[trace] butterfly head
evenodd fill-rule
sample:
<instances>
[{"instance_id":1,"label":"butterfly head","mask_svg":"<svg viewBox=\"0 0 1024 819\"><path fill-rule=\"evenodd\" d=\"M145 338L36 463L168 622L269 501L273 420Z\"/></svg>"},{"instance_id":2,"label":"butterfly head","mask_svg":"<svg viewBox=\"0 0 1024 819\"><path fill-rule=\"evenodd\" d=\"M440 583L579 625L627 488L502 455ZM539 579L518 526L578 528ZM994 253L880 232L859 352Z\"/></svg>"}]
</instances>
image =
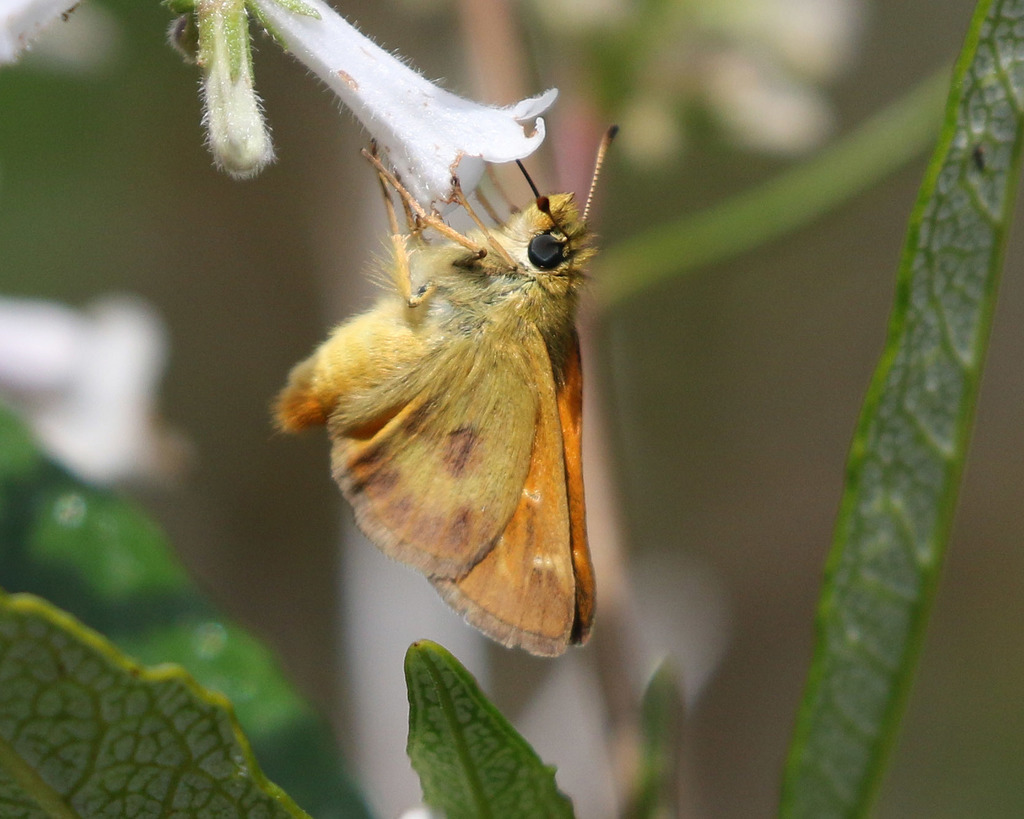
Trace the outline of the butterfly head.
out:
<instances>
[{"instance_id":1,"label":"butterfly head","mask_svg":"<svg viewBox=\"0 0 1024 819\"><path fill-rule=\"evenodd\" d=\"M586 204L581 216L572 194L541 195L521 161L515 160L536 197L533 204L521 214L527 234L526 240L526 258L532 271L542 280L543 275L581 279L583 266L594 252L586 225L590 206L604 156L618 129L614 126L605 133L599 147Z\"/></svg>"},{"instance_id":2,"label":"butterfly head","mask_svg":"<svg viewBox=\"0 0 1024 819\"><path fill-rule=\"evenodd\" d=\"M551 277L567 277L571 279L582 276L582 268L593 253L589 232L577 209L573 194L564 193L550 196L540 196L519 215L519 228L516 232L522 244L524 257L520 261L528 272L540 279Z\"/></svg>"}]
</instances>

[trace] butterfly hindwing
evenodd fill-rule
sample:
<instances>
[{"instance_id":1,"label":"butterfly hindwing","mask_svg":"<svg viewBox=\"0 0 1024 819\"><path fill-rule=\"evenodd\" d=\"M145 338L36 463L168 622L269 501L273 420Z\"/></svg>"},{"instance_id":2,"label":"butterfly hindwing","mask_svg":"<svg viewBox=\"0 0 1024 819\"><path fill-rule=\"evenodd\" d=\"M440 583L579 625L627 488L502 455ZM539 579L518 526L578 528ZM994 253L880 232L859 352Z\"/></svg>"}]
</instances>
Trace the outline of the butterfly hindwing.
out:
<instances>
[{"instance_id":1,"label":"butterfly hindwing","mask_svg":"<svg viewBox=\"0 0 1024 819\"><path fill-rule=\"evenodd\" d=\"M582 513L582 474L579 468L579 358L574 333L566 372L571 378L557 389L547 349L538 333L527 346L530 351L539 402L528 473L519 493L516 509L493 549L461 579L431 579L447 602L476 627L506 646L520 646L535 654L551 656L562 654L570 643L584 641L592 618L593 583ZM562 402L575 409L565 417L574 422L568 433L574 442L570 450L571 462L568 473L561 407ZM582 606L584 628L579 629L577 562L581 568L587 589ZM576 559L577 544L572 539L582 541L578 545L586 559ZM571 520L571 509L578 506L579 521Z\"/></svg>"}]
</instances>

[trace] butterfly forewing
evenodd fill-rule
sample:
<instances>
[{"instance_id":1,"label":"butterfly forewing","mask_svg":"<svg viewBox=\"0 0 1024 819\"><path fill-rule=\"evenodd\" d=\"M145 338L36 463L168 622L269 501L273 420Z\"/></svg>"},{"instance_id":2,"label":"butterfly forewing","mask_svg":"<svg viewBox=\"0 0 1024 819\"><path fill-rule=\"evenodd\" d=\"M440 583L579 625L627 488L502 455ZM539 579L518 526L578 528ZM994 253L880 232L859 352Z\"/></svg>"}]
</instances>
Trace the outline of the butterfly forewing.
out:
<instances>
[{"instance_id":1,"label":"butterfly forewing","mask_svg":"<svg viewBox=\"0 0 1024 819\"><path fill-rule=\"evenodd\" d=\"M538 398L525 373L529 363L520 350L496 350L478 339L450 344L446 351L452 359L432 371L446 373L444 380L436 379L399 410L381 419L380 427L364 438L336 436L332 456L335 477L353 506L359 526L386 553L435 577L461 577L490 550L514 512L529 466ZM498 365L488 358L503 355Z\"/></svg>"},{"instance_id":2,"label":"butterfly forewing","mask_svg":"<svg viewBox=\"0 0 1024 819\"><path fill-rule=\"evenodd\" d=\"M595 580L587 536L582 461L582 371L578 335L573 331L562 374L562 382L557 391L557 403L562 434L569 516L570 543L576 593L575 602L575 621L571 638L573 643L581 644L587 641L592 626L595 607Z\"/></svg>"}]
</instances>

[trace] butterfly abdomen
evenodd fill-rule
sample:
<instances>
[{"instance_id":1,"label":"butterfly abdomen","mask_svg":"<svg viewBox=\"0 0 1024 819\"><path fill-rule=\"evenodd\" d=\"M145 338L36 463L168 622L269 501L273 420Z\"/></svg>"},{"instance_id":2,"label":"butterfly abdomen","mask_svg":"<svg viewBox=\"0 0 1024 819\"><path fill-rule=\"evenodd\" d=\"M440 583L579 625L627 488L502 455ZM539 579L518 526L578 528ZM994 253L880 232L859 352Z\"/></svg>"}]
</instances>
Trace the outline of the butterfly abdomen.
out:
<instances>
[{"instance_id":1,"label":"butterfly abdomen","mask_svg":"<svg viewBox=\"0 0 1024 819\"><path fill-rule=\"evenodd\" d=\"M286 386L278 396L273 409L274 416L278 427L283 431L293 433L314 426L322 426L327 422L328 412L312 387L312 378L314 369L313 362L308 359L293 368Z\"/></svg>"}]
</instances>

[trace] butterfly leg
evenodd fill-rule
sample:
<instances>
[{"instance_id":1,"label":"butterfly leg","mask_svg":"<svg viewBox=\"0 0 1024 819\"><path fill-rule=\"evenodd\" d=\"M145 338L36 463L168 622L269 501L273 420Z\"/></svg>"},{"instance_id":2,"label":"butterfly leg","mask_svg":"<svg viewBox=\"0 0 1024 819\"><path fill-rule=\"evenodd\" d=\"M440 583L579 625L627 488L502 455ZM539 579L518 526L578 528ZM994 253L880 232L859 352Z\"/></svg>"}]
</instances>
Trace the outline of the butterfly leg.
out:
<instances>
[{"instance_id":1,"label":"butterfly leg","mask_svg":"<svg viewBox=\"0 0 1024 819\"><path fill-rule=\"evenodd\" d=\"M436 211L427 212L414 198L395 175L385 167L375 152L363 149L362 153L371 163L377 171L380 178L398 193L406 208L407 212L411 211L419 227L411 232L419 232L425 227L429 227L475 254L479 260L487 254L486 248L470 239L445 223Z\"/></svg>"},{"instance_id":2,"label":"butterfly leg","mask_svg":"<svg viewBox=\"0 0 1024 819\"><path fill-rule=\"evenodd\" d=\"M394 253L394 267L393 278L400 295L411 309L416 307L429 297L435 288L432 284L424 284L413 293L407 243L407 234L400 232L394 204L390 194L386 177L378 169L378 177L389 223L390 235ZM410 232L414 232L415 219L406 205L406 217L410 228ZM372 155L376 156L375 146L372 146Z\"/></svg>"},{"instance_id":3,"label":"butterfly leg","mask_svg":"<svg viewBox=\"0 0 1024 819\"><path fill-rule=\"evenodd\" d=\"M501 243L495 240L491 232L484 224L472 207L462 189L457 177L453 177L452 182L455 199L465 210L470 217L486 237L490 245L511 269L516 269L518 265Z\"/></svg>"}]
</instances>

